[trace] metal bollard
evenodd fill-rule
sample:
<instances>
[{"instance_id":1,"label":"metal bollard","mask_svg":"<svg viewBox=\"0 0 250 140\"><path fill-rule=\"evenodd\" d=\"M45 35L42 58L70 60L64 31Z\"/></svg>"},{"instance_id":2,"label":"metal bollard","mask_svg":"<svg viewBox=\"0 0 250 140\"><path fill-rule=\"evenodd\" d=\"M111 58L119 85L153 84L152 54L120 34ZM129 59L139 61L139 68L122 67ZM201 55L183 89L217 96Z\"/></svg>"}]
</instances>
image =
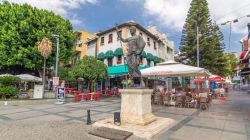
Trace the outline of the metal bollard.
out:
<instances>
[{"instance_id":1,"label":"metal bollard","mask_svg":"<svg viewBox=\"0 0 250 140\"><path fill-rule=\"evenodd\" d=\"M120 126L121 125L120 112L114 112L114 124Z\"/></svg>"},{"instance_id":2,"label":"metal bollard","mask_svg":"<svg viewBox=\"0 0 250 140\"><path fill-rule=\"evenodd\" d=\"M90 110L87 110L87 125L91 124L91 123Z\"/></svg>"}]
</instances>

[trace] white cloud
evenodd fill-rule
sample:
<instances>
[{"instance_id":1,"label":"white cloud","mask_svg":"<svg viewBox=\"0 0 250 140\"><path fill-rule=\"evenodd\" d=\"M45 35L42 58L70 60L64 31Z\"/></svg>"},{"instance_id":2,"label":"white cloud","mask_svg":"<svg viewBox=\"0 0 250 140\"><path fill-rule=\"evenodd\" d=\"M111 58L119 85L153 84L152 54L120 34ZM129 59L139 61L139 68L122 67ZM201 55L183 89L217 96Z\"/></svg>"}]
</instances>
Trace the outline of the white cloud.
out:
<instances>
[{"instance_id":1,"label":"white cloud","mask_svg":"<svg viewBox=\"0 0 250 140\"><path fill-rule=\"evenodd\" d=\"M176 30L181 31L185 21L189 7L190 7L191 0L145 0L144 7L145 10L148 15L152 15L159 19L158 20L158 21L167 26L171 28ZM250 14L249 10L250 6L250 1L248 0L208 0L209 8L212 19L219 23L223 22L244 16L248 14ZM236 33L245 33L247 29L246 28L246 23L250 21L250 19L244 18L237 23L233 24L232 25L232 31Z\"/></svg>"},{"instance_id":2,"label":"white cloud","mask_svg":"<svg viewBox=\"0 0 250 140\"><path fill-rule=\"evenodd\" d=\"M76 19L71 19L70 22L74 25L78 25L83 24L83 21Z\"/></svg>"},{"instance_id":3,"label":"white cloud","mask_svg":"<svg viewBox=\"0 0 250 140\"><path fill-rule=\"evenodd\" d=\"M96 0L9 0L9 2L18 3L18 4L22 4L26 3L37 8L52 11L62 16L67 19L69 19L72 23L73 24L80 24L81 22L81 21L75 18L72 19L72 15L69 11L73 9L78 9L80 8L82 4L88 4L86 3L94 4L98 1Z\"/></svg>"}]
</instances>

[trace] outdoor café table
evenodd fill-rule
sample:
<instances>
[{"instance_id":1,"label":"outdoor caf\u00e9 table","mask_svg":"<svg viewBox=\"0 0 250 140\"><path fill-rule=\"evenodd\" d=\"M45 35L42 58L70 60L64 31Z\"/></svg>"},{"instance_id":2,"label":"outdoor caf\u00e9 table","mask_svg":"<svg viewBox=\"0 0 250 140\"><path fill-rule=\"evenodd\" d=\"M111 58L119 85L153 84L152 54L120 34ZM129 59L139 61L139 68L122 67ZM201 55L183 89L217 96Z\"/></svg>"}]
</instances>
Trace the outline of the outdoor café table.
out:
<instances>
[{"instance_id":1,"label":"outdoor caf\u00e9 table","mask_svg":"<svg viewBox=\"0 0 250 140\"><path fill-rule=\"evenodd\" d=\"M93 101L93 96L97 93L94 92L90 92L92 93L87 93L91 95L91 97L90 101Z\"/></svg>"}]
</instances>

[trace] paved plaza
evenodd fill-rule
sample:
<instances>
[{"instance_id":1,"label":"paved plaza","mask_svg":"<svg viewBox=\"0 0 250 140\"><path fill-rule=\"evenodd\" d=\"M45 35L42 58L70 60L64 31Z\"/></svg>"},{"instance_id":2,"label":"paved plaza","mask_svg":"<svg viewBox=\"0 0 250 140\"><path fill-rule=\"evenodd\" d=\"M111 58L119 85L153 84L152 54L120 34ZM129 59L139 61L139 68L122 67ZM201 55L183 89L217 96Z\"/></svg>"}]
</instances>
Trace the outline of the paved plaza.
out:
<instances>
[{"instance_id":1,"label":"paved plaza","mask_svg":"<svg viewBox=\"0 0 250 140\"><path fill-rule=\"evenodd\" d=\"M91 109L91 117L92 121L96 121L107 118L113 117L113 113L120 110L120 97L106 97L97 102L83 102L69 103L62 105L47 104L45 105L34 105L12 106L0 106L0 139L7 140L86 140L102 140L102 138L96 137L88 134L89 131L94 130L90 125L86 125L87 115L87 109ZM213 100L209 110L205 111L202 111L194 109L180 108L160 106L153 106L153 112L156 116L172 118L176 121L174 126L158 135L156 139L163 140L244 140L250 140L250 94L238 91L229 93L229 96L226 101ZM141 139L135 136L131 136L129 140Z\"/></svg>"}]
</instances>

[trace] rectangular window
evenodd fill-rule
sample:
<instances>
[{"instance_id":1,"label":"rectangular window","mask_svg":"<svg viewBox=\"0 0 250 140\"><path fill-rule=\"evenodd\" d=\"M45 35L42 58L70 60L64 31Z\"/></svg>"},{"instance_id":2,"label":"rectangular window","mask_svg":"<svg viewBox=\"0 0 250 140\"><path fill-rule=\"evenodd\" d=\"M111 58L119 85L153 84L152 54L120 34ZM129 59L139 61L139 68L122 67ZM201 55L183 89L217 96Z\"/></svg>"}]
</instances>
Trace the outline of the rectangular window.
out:
<instances>
[{"instance_id":1,"label":"rectangular window","mask_svg":"<svg viewBox=\"0 0 250 140\"><path fill-rule=\"evenodd\" d=\"M117 64L121 64L122 62L122 57L123 56L119 55L117 57Z\"/></svg>"},{"instance_id":2,"label":"rectangular window","mask_svg":"<svg viewBox=\"0 0 250 140\"><path fill-rule=\"evenodd\" d=\"M113 38L113 34L109 34L109 36L108 43L112 43Z\"/></svg>"},{"instance_id":3,"label":"rectangular window","mask_svg":"<svg viewBox=\"0 0 250 140\"><path fill-rule=\"evenodd\" d=\"M118 31L117 41L118 39L119 41L119 37L122 37L122 31Z\"/></svg>"},{"instance_id":4,"label":"rectangular window","mask_svg":"<svg viewBox=\"0 0 250 140\"><path fill-rule=\"evenodd\" d=\"M147 41L147 45L150 46L150 38L148 36Z\"/></svg>"},{"instance_id":5,"label":"rectangular window","mask_svg":"<svg viewBox=\"0 0 250 140\"><path fill-rule=\"evenodd\" d=\"M156 42L154 41L153 43L155 51L157 49L156 46Z\"/></svg>"},{"instance_id":6,"label":"rectangular window","mask_svg":"<svg viewBox=\"0 0 250 140\"><path fill-rule=\"evenodd\" d=\"M101 37L101 41L100 45L104 45L104 37Z\"/></svg>"},{"instance_id":7,"label":"rectangular window","mask_svg":"<svg viewBox=\"0 0 250 140\"><path fill-rule=\"evenodd\" d=\"M112 66L113 60L112 58L108 58L108 65L109 67Z\"/></svg>"}]
</instances>

